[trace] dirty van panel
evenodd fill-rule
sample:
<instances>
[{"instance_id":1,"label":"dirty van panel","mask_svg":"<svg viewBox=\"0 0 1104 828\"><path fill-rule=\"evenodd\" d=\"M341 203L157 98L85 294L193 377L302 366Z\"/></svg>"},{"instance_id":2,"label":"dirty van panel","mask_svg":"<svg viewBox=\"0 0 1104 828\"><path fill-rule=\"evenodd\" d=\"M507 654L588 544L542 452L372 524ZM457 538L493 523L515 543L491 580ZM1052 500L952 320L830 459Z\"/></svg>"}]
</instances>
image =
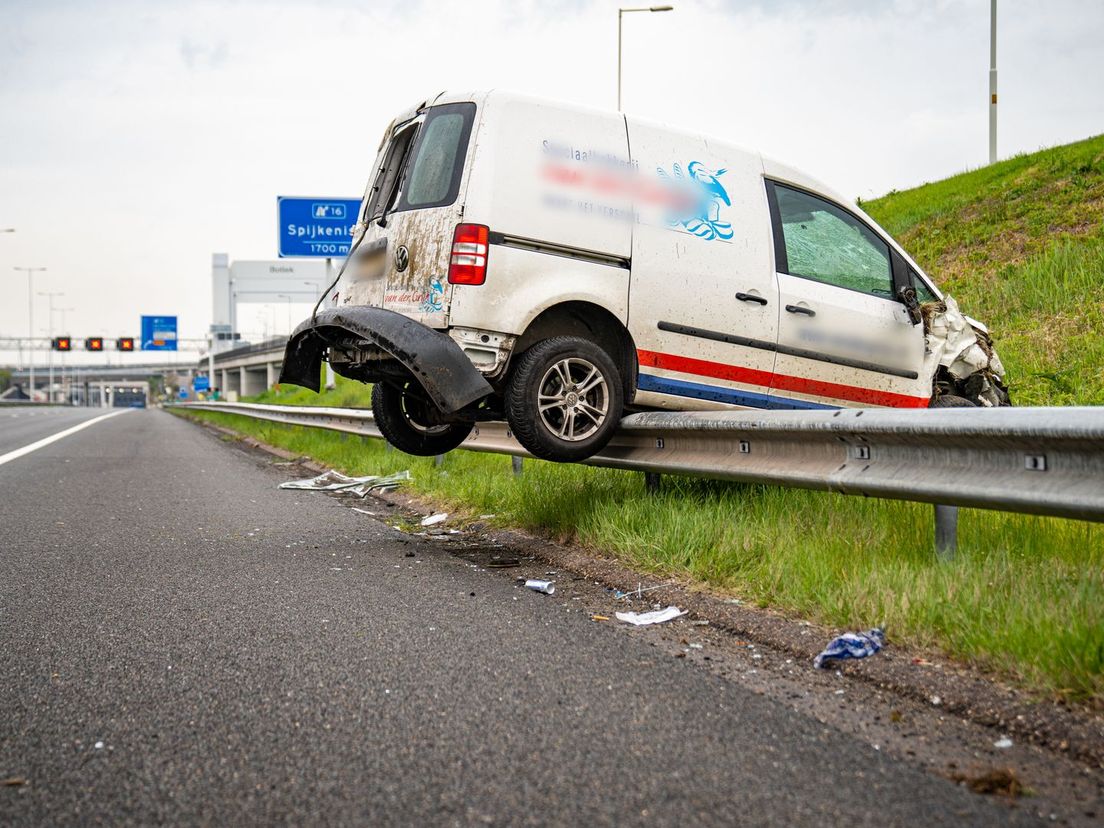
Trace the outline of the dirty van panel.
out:
<instances>
[{"instance_id":1,"label":"dirty van panel","mask_svg":"<svg viewBox=\"0 0 1104 828\"><path fill-rule=\"evenodd\" d=\"M455 103L427 108L413 120L398 125L381 154L375 177L366 196L362 221L369 226L357 256L352 277L338 304L369 305L398 312L431 328L447 328L450 292L447 280L452 237L463 211L461 192L476 110L475 103Z\"/></svg>"},{"instance_id":2,"label":"dirty van panel","mask_svg":"<svg viewBox=\"0 0 1104 828\"><path fill-rule=\"evenodd\" d=\"M630 323L639 353L638 403L677 410L727 406L768 407L779 315L778 290L771 262L770 236L759 155L697 135L681 133L632 118L628 120L633 159L640 169L639 222L634 233Z\"/></svg>"}]
</instances>

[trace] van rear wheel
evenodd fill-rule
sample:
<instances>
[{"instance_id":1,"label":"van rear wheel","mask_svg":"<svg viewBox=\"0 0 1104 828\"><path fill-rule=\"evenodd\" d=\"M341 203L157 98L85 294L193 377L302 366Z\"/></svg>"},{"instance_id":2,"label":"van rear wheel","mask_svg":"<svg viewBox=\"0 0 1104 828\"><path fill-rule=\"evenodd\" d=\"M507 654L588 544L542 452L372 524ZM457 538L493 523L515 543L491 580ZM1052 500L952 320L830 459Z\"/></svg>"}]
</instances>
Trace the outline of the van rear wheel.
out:
<instances>
[{"instance_id":1,"label":"van rear wheel","mask_svg":"<svg viewBox=\"0 0 1104 828\"><path fill-rule=\"evenodd\" d=\"M522 354L513 370L505 395L506 417L516 438L535 457L560 462L572 462L585 459L601 450L608 442L620 421L623 409L622 381L614 362L605 351L593 343L577 337L561 336L540 341Z\"/></svg>"},{"instance_id":2,"label":"van rear wheel","mask_svg":"<svg viewBox=\"0 0 1104 828\"><path fill-rule=\"evenodd\" d=\"M398 385L382 382L374 385L372 389L372 409L375 423L387 441L396 448L408 454L419 456L432 456L444 454L458 447L468 436L474 427L474 423L435 423L431 402L425 398L416 382L406 382Z\"/></svg>"}]
</instances>

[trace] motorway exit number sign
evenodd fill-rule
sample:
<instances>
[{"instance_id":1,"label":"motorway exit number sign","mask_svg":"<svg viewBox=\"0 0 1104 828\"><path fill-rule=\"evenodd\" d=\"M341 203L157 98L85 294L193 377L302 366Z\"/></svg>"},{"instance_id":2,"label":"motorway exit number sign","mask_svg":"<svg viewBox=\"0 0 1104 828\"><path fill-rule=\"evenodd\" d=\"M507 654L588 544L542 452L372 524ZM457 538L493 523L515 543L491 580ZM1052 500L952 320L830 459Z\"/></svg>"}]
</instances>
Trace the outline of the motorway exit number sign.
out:
<instances>
[{"instance_id":1,"label":"motorway exit number sign","mask_svg":"<svg viewBox=\"0 0 1104 828\"><path fill-rule=\"evenodd\" d=\"M358 199L287 197L282 195L278 199L278 256L283 257L313 257L320 258L343 257L349 253L353 229L356 223L361 203Z\"/></svg>"}]
</instances>

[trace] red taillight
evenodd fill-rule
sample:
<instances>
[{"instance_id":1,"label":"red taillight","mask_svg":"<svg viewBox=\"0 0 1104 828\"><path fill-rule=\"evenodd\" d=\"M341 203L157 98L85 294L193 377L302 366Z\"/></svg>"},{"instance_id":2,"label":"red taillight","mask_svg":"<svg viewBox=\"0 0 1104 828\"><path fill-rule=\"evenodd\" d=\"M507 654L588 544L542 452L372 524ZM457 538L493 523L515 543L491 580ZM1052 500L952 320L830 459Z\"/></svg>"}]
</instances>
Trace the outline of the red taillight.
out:
<instances>
[{"instance_id":1,"label":"red taillight","mask_svg":"<svg viewBox=\"0 0 1104 828\"><path fill-rule=\"evenodd\" d=\"M460 224L455 228L448 274L448 282L452 284L482 285L485 281L487 265L489 230L487 226L475 224Z\"/></svg>"}]
</instances>

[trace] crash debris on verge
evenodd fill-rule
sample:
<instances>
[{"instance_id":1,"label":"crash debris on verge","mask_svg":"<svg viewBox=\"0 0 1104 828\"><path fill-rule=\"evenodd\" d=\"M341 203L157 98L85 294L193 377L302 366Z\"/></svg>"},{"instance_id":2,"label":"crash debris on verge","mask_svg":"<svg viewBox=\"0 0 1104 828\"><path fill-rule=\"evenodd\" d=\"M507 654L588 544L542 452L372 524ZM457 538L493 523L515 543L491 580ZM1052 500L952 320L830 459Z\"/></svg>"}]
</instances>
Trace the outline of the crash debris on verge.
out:
<instances>
[{"instance_id":1,"label":"crash debris on verge","mask_svg":"<svg viewBox=\"0 0 1104 828\"><path fill-rule=\"evenodd\" d=\"M405 470L391 475L377 476L349 477L333 469L311 478L289 481L280 484L279 489L307 490L353 494L364 499L371 492L380 493L393 490L399 486L412 480L411 472Z\"/></svg>"}]
</instances>

